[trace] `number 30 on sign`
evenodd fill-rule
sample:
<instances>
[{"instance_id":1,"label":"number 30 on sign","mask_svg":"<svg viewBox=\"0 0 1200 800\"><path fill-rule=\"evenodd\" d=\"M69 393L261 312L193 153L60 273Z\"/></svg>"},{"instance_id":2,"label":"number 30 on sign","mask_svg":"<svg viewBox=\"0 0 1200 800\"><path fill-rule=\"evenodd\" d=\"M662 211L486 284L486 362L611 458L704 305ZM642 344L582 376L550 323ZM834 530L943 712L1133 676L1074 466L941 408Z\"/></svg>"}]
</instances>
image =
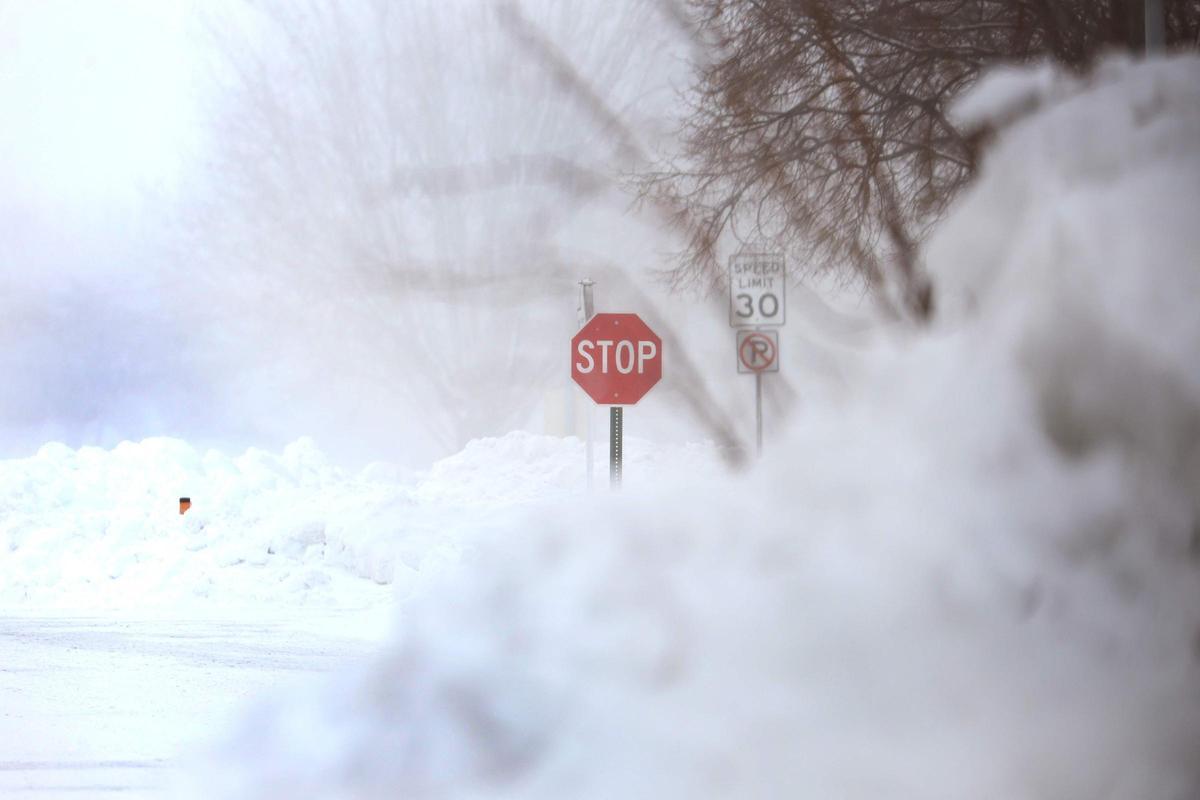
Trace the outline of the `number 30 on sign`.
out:
<instances>
[{"instance_id":1,"label":"number 30 on sign","mask_svg":"<svg viewBox=\"0 0 1200 800\"><path fill-rule=\"evenodd\" d=\"M731 256L729 266L730 304L730 324L734 327L783 325L785 321L786 273L783 254L754 254L744 253Z\"/></svg>"}]
</instances>

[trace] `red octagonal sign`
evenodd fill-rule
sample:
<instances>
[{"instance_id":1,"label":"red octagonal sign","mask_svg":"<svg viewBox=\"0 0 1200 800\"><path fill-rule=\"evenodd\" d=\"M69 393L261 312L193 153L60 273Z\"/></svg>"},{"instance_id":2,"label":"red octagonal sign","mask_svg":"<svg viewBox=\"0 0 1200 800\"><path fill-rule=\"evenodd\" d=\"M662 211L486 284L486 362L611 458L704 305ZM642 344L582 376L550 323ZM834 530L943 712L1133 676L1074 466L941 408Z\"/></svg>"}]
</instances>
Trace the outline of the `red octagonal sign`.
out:
<instances>
[{"instance_id":1,"label":"red octagonal sign","mask_svg":"<svg viewBox=\"0 0 1200 800\"><path fill-rule=\"evenodd\" d=\"M631 405L637 403L662 377L662 346L660 338L635 314L623 313L596 314L572 339L572 377L596 403L608 405Z\"/></svg>"}]
</instances>

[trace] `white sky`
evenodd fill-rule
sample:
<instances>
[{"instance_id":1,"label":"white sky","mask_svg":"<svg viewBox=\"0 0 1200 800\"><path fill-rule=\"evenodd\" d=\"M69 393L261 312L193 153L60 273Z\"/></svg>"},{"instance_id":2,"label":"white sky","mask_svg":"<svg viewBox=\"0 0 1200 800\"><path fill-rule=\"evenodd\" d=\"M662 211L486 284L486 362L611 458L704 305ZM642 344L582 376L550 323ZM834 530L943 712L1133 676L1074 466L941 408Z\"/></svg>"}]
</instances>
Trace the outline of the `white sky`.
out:
<instances>
[{"instance_id":1,"label":"white sky","mask_svg":"<svg viewBox=\"0 0 1200 800\"><path fill-rule=\"evenodd\" d=\"M194 55L189 43L190 0L0 0L0 201L61 209L136 203L142 188L169 184L178 174L186 153L194 141Z\"/></svg>"}]
</instances>

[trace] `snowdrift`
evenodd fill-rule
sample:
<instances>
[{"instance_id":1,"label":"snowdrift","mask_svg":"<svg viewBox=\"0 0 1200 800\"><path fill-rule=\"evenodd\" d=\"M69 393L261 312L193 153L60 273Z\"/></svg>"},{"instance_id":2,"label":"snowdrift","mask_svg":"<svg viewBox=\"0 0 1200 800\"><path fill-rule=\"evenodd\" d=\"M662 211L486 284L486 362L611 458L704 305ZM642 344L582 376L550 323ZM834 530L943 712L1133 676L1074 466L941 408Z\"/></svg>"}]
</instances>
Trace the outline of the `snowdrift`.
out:
<instances>
[{"instance_id":1,"label":"snowdrift","mask_svg":"<svg viewBox=\"0 0 1200 800\"><path fill-rule=\"evenodd\" d=\"M333 466L310 439L299 440L276 455L254 448L232 459L214 450L200 452L183 441L162 438L123 443L112 450L47 444L32 458L0 461L0 604L35 606L157 608L192 603L275 603L356 606L407 595L447 565L458 561L472 534L503 523L507 511L555 497L578 494L586 487L584 445L578 440L516 433L472 442L462 453L435 464L427 473L407 474L378 463L355 475ZM663 448L635 440L631 445L631 469L640 476L653 475L659 462L715 463L711 448ZM194 505L184 517L178 514L178 497L191 496Z\"/></svg>"},{"instance_id":2,"label":"snowdrift","mask_svg":"<svg viewBox=\"0 0 1200 800\"><path fill-rule=\"evenodd\" d=\"M1200 261L1200 61L1191 58L1139 64L1112 61L1086 80L1035 72L995 90L985 82L966 114L1009 121L986 156L981 175L929 246L929 265L941 288L944 313L931 333L882 353L847 405L809 409L782 446L742 478L718 480L680 470L678 485L531 516L407 605L395 642L371 667L315 692L266 700L218 752L200 794L233 798L335 797L678 798L1011 798L1181 800L1200 795L1200 585L1194 544L1200 483ZM993 106L1016 101L1024 116Z\"/></svg>"}]
</instances>

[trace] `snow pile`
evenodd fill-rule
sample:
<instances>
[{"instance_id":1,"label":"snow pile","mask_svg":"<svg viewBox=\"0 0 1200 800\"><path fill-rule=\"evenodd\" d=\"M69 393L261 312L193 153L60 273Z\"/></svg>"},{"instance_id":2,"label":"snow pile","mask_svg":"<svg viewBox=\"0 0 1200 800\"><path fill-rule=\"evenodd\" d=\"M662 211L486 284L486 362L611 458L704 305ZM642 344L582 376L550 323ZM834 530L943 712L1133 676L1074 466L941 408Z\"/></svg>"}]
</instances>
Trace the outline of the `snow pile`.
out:
<instances>
[{"instance_id":1,"label":"snow pile","mask_svg":"<svg viewBox=\"0 0 1200 800\"><path fill-rule=\"evenodd\" d=\"M579 493L585 485L584 445L580 442L515 432L502 438L474 441L464 452L437 464L425 475L405 476L380 463L353 475L330 464L310 439L299 440L275 455L254 448L233 459L213 450L202 452L179 440L161 438L122 443L111 451L49 444L31 458L0 461L0 602L42 606L142 606L178 603L207 598L213 601L276 601L350 605L375 602L391 594L379 586L392 585L403 596L461 556L469 536L504 519L501 510ZM641 442L637 466L664 452ZM190 496L194 505L185 516L177 513L179 496Z\"/></svg>"},{"instance_id":2,"label":"snow pile","mask_svg":"<svg viewBox=\"0 0 1200 800\"><path fill-rule=\"evenodd\" d=\"M472 441L459 453L436 462L415 489L415 496L425 502L463 507L495 508L570 497L586 484L586 444L575 437L562 438L535 435L518 431L499 438L485 438ZM623 470L627 485L659 485L676 477L681 469L709 475L721 474L719 456L710 443L660 444L636 437L625 437L623 441ZM599 488L608 487L608 442L602 438L593 447L593 485Z\"/></svg>"},{"instance_id":3,"label":"snow pile","mask_svg":"<svg viewBox=\"0 0 1200 800\"><path fill-rule=\"evenodd\" d=\"M206 597L217 599L343 599L354 603L370 599L370 590L358 592L356 574L385 582L392 554L379 527L364 529L345 522L361 518L363 508L405 502L405 490L395 483L348 476L331 466L309 440L297 441L277 456L254 448L234 459L213 450L201 453L180 440L156 438L137 443L125 442L110 451L88 446L75 451L61 444L47 444L32 458L0 461L0 601L41 605L153 605ZM178 515L178 498L189 495L194 503L187 515Z\"/></svg>"},{"instance_id":4,"label":"snow pile","mask_svg":"<svg viewBox=\"0 0 1200 800\"><path fill-rule=\"evenodd\" d=\"M1053 62L1045 62L1036 66L1024 65L1008 65L996 67L982 77L965 97L960 98L950 109L950 120L961 130L991 130L1011 124L1014 120L1033 111L1045 102L1074 92L1070 78L1061 74Z\"/></svg>"},{"instance_id":5,"label":"snow pile","mask_svg":"<svg viewBox=\"0 0 1200 800\"><path fill-rule=\"evenodd\" d=\"M972 189L929 247L930 267L945 289L946 314L933 334L881 360L845 408L813 408L782 448L733 484L679 470L691 484L597 500L569 515L542 514L466 561L443 585L409 603L395 645L372 666L313 695L277 697L250 715L206 775L202 797L815 798L1010 798L1182 800L1200 795L1200 572L1190 544L1197 528L1200 446L1199 226L1189 218L1200 202L1200 61L1180 59L1144 64L1112 63L1088 80L1058 80L1058 98L1002 134Z\"/></svg>"}]
</instances>

